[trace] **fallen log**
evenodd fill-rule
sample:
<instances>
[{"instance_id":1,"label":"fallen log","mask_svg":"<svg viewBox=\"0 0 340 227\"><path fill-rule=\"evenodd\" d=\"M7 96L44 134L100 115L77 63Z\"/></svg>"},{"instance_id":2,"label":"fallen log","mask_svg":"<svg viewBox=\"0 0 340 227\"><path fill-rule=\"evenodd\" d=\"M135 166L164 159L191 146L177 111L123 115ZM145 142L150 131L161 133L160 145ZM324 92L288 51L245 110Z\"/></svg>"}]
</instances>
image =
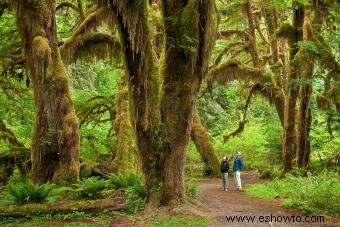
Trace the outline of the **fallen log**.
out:
<instances>
[{"instance_id":1,"label":"fallen log","mask_svg":"<svg viewBox=\"0 0 340 227\"><path fill-rule=\"evenodd\" d=\"M0 217L19 216L27 216L35 214L59 213L63 213L75 211L98 211L106 209L111 211L126 210L127 206L122 198L117 198L113 199L103 199L95 200L77 201L59 202L51 204L32 204L18 205L0 206Z\"/></svg>"}]
</instances>

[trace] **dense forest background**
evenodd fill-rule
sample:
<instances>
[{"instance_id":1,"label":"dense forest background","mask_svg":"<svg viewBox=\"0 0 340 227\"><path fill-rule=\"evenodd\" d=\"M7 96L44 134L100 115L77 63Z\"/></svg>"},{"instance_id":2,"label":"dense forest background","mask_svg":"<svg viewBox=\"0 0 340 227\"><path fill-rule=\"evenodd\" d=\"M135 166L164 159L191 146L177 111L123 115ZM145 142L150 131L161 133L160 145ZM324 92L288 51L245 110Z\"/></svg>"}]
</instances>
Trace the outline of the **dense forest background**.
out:
<instances>
[{"instance_id":1,"label":"dense forest background","mask_svg":"<svg viewBox=\"0 0 340 227\"><path fill-rule=\"evenodd\" d=\"M245 161L246 171L256 171L260 177L282 177L287 171L299 176L316 175L328 171L337 179L340 157L340 128L339 5L337 1L317 0L269 0L201 1L190 0L180 6L173 6L167 1L114 1L26 1L18 2L1 0L0 7L0 179L4 185L23 173L36 183L53 182L67 187L79 180L94 176L106 178L111 174L145 172L145 197L154 201L153 190L160 183L165 186L164 176L178 178L161 190L177 199L182 198L181 183L190 178L219 174L219 160L226 155L232 159L236 151L240 151ZM49 165L54 156L49 154L62 150L68 153L65 163ZM46 57L48 52L44 45L45 36L51 46L51 60ZM172 168L180 169L183 160L185 174L170 173ZM55 33L49 34L49 20L56 22ZM160 201L165 204L173 204L173 199L162 195ZM59 138L59 133L64 133L65 143L51 138ZM165 169L160 174L154 173L158 168ZM80 141L68 139L71 134ZM63 147L54 150L54 143ZM68 165L66 172L57 172ZM70 178L57 177L66 173ZM43 136L45 129L53 131ZM173 14L171 7L179 7ZM55 11L45 8L55 6ZM46 174L38 174L46 168ZM65 73L59 68L65 66Z\"/></svg>"}]
</instances>

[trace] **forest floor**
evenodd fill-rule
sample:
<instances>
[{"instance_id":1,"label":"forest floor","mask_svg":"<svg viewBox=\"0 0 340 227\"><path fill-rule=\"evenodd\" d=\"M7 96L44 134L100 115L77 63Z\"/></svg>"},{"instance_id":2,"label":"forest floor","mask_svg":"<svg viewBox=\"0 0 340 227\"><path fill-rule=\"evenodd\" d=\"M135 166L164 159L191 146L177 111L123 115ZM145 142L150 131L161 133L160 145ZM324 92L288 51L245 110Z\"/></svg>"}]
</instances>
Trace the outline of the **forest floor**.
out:
<instances>
[{"instance_id":1,"label":"forest floor","mask_svg":"<svg viewBox=\"0 0 340 227\"><path fill-rule=\"evenodd\" d=\"M223 191L220 179L216 178L206 178L199 181L200 184L199 189L201 193L200 196L200 204L198 205L199 209L193 209L193 213L198 215L207 217L209 219L214 221L213 226L340 226L340 218L330 218L326 219L324 223L307 223L299 222L301 223L285 222L257 222L260 215L261 216L285 216L300 215L304 221L304 216L299 212L293 209L289 209L281 207L282 198L278 198L272 201L261 199L249 196L243 191L237 191L235 187L234 181L232 176L229 176L229 186L228 191ZM246 187L247 184L261 183L265 180L259 179L253 172L241 175L243 187ZM256 216L255 222L238 222L235 220L232 222L227 220L226 216Z\"/></svg>"},{"instance_id":2,"label":"forest floor","mask_svg":"<svg viewBox=\"0 0 340 227\"><path fill-rule=\"evenodd\" d=\"M0 221L0 226L21 226L25 227L32 226L61 226L66 227L78 226L76 227L85 226L136 227L157 226L163 227L196 226L205 226L205 224L197 225L197 218L203 217L202 223L210 222L209 226L214 226L218 227L223 226L272 226L276 227L283 226L340 226L340 218L325 218L325 222L321 223L306 223L302 222L298 223L290 222L257 222L260 216L301 216L303 221L304 217L301 213L295 210L281 207L282 197L271 201L248 196L244 191L236 191L232 176L229 176L229 188L226 192L222 190L221 181L219 178L204 178L198 180L198 184L199 198L189 203L173 210L168 210L165 208L157 210L149 210L147 209L136 215L131 216L120 213L106 213L100 212L91 217L66 218L68 220L49 220L42 217L37 220L15 220L14 221L3 225ZM244 189L249 184L266 182L262 179L259 179L255 173L246 173L241 176ZM235 220L232 222L227 220L226 216L241 216L246 217L255 216L255 222L238 222ZM163 218L163 222L157 222L157 218ZM178 222L182 217L186 222Z\"/></svg>"},{"instance_id":3,"label":"forest floor","mask_svg":"<svg viewBox=\"0 0 340 227\"><path fill-rule=\"evenodd\" d=\"M296 210L281 207L282 198L278 198L273 201L261 199L249 196L243 191L237 191L234 183L233 176L229 176L229 188L226 192L222 190L221 181L219 178L204 178L198 180L199 199L192 204L171 211L163 210L149 214L142 213L139 221L125 218L121 218L111 221L110 226L120 227L141 226L139 227L148 226L148 223L152 223L152 219L155 215L163 217L184 216L190 216L190 215L206 217L212 223L208 226L220 227L225 226L250 226L254 227L261 226L270 226L274 227L285 226L340 226L340 218L325 218L325 222L310 223L302 222L296 223L298 222L257 222L260 215L261 216L297 216L301 216L302 221L306 217ZM258 178L255 173L247 173L242 175L243 188L250 184L261 183L265 182L265 180ZM256 218L254 222L237 222L236 220L228 222L226 216L255 216ZM187 226L196 226L194 225L184 225ZM166 226L172 226L167 224Z\"/></svg>"}]
</instances>

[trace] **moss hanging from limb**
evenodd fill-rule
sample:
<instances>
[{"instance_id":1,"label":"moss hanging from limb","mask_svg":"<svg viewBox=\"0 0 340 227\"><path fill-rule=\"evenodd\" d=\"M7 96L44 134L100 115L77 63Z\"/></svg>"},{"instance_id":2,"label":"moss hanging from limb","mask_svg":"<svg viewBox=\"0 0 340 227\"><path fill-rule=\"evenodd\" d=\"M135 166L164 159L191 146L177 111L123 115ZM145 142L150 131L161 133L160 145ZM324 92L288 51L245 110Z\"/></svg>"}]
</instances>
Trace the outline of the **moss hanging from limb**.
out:
<instances>
[{"instance_id":1,"label":"moss hanging from limb","mask_svg":"<svg viewBox=\"0 0 340 227\"><path fill-rule=\"evenodd\" d=\"M128 90L127 77L123 76L119 91L116 96L116 102L117 108L116 117L114 123L116 138L116 148L115 157L112 163L115 172L121 173L132 172L137 173L140 169L140 159L139 155L135 146L135 138L134 131L132 127L130 119L129 106L129 97Z\"/></svg>"},{"instance_id":2,"label":"moss hanging from limb","mask_svg":"<svg viewBox=\"0 0 340 227\"><path fill-rule=\"evenodd\" d=\"M64 44L59 48L64 63L67 64L74 62L79 58L94 57L94 56L100 59L107 58L114 58L119 59L121 52L121 46L119 42L112 36L104 33L87 33L77 36L73 36L64 42Z\"/></svg>"},{"instance_id":3,"label":"moss hanging from limb","mask_svg":"<svg viewBox=\"0 0 340 227\"><path fill-rule=\"evenodd\" d=\"M206 129L201 122L199 115L196 113L193 120L193 124L191 134L191 138L195 145L204 163L205 163L209 166L212 171L212 175L217 176L219 175L220 171L220 166L219 161L216 154L210 137Z\"/></svg>"},{"instance_id":4,"label":"moss hanging from limb","mask_svg":"<svg viewBox=\"0 0 340 227\"><path fill-rule=\"evenodd\" d=\"M236 60L231 60L213 69L209 72L208 81L208 86L212 86L212 83L216 81L217 82L223 85L230 81L237 80L241 80L245 81L250 80L262 84L267 84L268 86L273 83L270 72L267 72L263 69L250 67Z\"/></svg>"}]
</instances>

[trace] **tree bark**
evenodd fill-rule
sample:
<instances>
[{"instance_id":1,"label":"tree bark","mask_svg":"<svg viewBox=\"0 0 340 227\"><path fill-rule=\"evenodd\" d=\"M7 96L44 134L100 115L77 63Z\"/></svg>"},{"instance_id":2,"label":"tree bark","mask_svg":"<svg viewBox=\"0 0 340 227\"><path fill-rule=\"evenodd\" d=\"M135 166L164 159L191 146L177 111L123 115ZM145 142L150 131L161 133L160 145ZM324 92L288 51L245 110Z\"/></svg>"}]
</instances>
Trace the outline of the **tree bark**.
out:
<instances>
[{"instance_id":1,"label":"tree bark","mask_svg":"<svg viewBox=\"0 0 340 227\"><path fill-rule=\"evenodd\" d=\"M191 133L196 101L197 96L203 76L206 72L215 36L216 22L214 1L204 1L192 0L188 1L180 0L163 0L162 8L165 27L166 39L164 68L163 95L161 103L161 120L165 126L163 137L164 141L164 159L162 175L162 186L163 191L161 200L164 204L175 205L181 200L185 199L184 172L185 153Z\"/></svg>"},{"instance_id":2,"label":"tree bark","mask_svg":"<svg viewBox=\"0 0 340 227\"><path fill-rule=\"evenodd\" d=\"M294 9L293 26L295 32L290 46L291 50L290 58L291 70L288 77L288 85L287 92L285 100L284 123L284 130L283 153L283 169L285 173L292 169L292 162L295 157L296 149L296 133L295 129L296 123L296 102L297 102L299 86L296 84L296 80L298 77L298 64L294 63L294 58L298 51L297 43L303 39L303 35L302 28L304 20L304 11L303 7L299 7L298 9Z\"/></svg>"},{"instance_id":3,"label":"tree bark","mask_svg":"<svg viewBox=\"0 0 340 227\"><path fill-rule=\"evenodd\" d=\"M116 95L116 116L114 124L116 135L116 148L115 157L112 163L115 172L120 173L132 172L136 173L139 169L140 163L140 159L135 146L135 140L134 131L131 124L129 110L129 97L128 90L127 77L123 76L118 93Z\"/></svg>"},{"instance_id":4,"label":"tree bark","mask_svg":"<svg viewBox=\"0 0 340 227\"><path fill-rule=\"evenodd\" d=\"M193 120L193 124L191 134L191 138L195 145L204 163L208 165L211 169L212 171L212 175L213 175L217 176L220 172L220 164L216 154L212 143L209 135L207 131L201 122L199 115L196 113Z\"/></svg>"},{"instance_id":5,"label":"tree bark","mask_svg":"<svg viewBox=\"0 0 340 227\"><path fill-rule=\"evenodd\" d=\"M149 203L158 203L159 199L159 193L157 193L160 183L161 155L161 149L159 149L160 140L157 139L158 135L159 121L159 82L155 72L155 68L153 64L151 45L149 35L147 12L147 1L139 1L140 3L137 8L134 4L129 4L128 1L117 1L105 0L101 3L103 7L108 7L114 16L118 26L124 55L126 74L128 77L130 112L132 126L135 132L136 142L142 163L142 168L145 178L145 190Z\"/></svg>"},{"instance_id":6,"label":"tree bark","mask_svg":"<svg viewBox=\"0 0 340 227\"><path fill-rule=\"evenodd\" d=\"M166 34L166 41L164 65L162 67L162 73L164 77L163 88L163 97L160 105L159 81L153 62L147 19L147 1L139 1L138 7L126 1L105 1L103 5L110 7L116 18L120 32L121 41L123 46L129 87L130 101L130 111L139 151L141 156L146 185L146 194L150 202L161 202L166 205L175 205L185 197L184 178L183 179L185 152L192 127L193 112L195 108L195 102L201 81L207 67L215 36L216 20L214 13L214 4L212 0L202 2L197 0L183 1L185 0L168 1L164 0L162 5ZM175 19L169 20L170 16Z\"/></svg>"},{"instance_id":7,"label":"tree bark","mask_svg":"<svg viewBox=\"0 0 340 227\"><path fill-rule=\"evenodd\" d=\"M299 99L297 130L298 132L297 139L297 163L298 167L302 168L306 168L309 162L310 148L310 141L309 137L311 120L311 111L310 102L312 94L313 87L312 86L312 79L314 67L314 61L315 57L311 54L305 48L301 47L295 59L295 60L299 65L299 72L300 76L303 80L303 85L301 85L299 93ZM305 15L303 27L303 40L309 41L314 39L312 31L311 18L311 10L308 4L305 8Z\"/></svg>"},{"instance_id":8,"label":"tree bark","mask_svg":"<svg viewBox=\"0 0 340 227\"><path fill-rule=\"evenodd\" d=\"M33 86L36 111L36 117L33 131L31 161L32 163L32 180L36 183L43 183L51 180L55 183L68 185L76 181L79 176L79 131L78 122L69 93L67 73L58 50L56 35L55 4L55 0L40 0L33 3L29 1L18 1L13 5L16 12L19 31L22 37L26 63Z\"/></svg>"}]
</instances>

